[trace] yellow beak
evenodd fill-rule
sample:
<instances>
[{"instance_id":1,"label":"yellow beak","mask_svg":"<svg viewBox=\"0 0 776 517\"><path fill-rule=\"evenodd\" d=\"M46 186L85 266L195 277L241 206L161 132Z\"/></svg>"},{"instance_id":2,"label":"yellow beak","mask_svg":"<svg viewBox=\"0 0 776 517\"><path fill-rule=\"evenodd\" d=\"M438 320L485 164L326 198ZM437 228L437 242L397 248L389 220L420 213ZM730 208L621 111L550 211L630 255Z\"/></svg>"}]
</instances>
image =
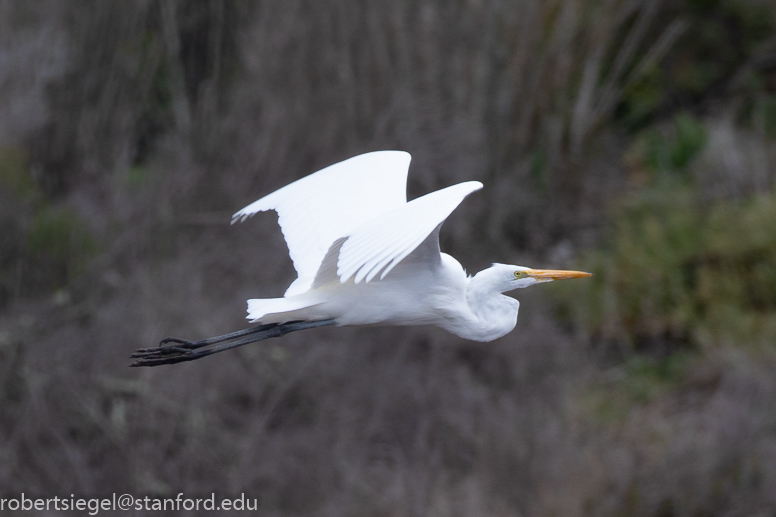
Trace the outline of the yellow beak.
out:
<instances>
[{"instance_id":1,"label":"yellow beak","mask_svg":"<svg viewBox=\"0 0 776 517\"><path fill-rule=\"evenodd\" d=\"M531 269L526 271L527 275L538 280L556 280L589 277L593 274L579 271L553 270Z\"/></svg>"}]
</instances>

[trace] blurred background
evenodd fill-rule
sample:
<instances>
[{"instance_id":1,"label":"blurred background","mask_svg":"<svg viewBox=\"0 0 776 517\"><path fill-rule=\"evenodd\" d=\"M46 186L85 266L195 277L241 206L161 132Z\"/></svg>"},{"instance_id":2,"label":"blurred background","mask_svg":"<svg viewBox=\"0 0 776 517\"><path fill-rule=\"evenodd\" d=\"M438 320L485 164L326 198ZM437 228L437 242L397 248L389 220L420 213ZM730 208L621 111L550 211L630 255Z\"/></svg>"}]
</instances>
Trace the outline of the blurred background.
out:
<instances>
[{"instance_id":1,"label":"blurred background","mask_svg":"<svg viewBox=\"0 0 776 517\"><path fill-rule=\"evenodd\" d=\"M776 508L776 6L772 0L300 0L239 2L226 0L0 1L0 496L103 496L118 493L256 498L265 516L775 516ZM516 331L490 344L468 342L434 328L323 328L288 336L190 363L130 370L129 353L171 335L195 339L243 328L246 298L280 296L295 275L273 213L230 227L230 214L268 192L344 158L381 148L411 151L410 198L464 180L481 180L486 187L465 201L442 230L442 246L472 273L495 262L593 271L593 278L517 291L522 307Z\"/></svg>"}]
</instances>

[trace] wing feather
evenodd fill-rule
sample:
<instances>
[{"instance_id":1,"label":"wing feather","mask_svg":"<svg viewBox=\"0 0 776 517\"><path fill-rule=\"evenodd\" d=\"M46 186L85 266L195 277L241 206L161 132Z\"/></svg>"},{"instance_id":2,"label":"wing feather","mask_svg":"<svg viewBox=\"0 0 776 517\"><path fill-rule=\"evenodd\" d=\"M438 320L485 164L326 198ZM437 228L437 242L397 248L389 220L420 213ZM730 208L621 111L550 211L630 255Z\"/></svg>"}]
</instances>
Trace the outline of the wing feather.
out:
<instances>
[{"instance_id":1,"label":"wing feather","mask_svg":"<svg viewBox=\"0 0 776 517\"><path fill-rule=\"evenodd\" d=\"M254 202L234 214L232 222L243 221L259 212L273 210L278 213L278 222L289 249L289 253L298 276L284 295L289 296L309 290L329 248L339 238L350 234L358 227L389 211L406 205L406 180L411 156L404 151L378 151L357 156L330 166L294 182Z\"/></svg>"},{"instance_id":2,"label":"wing feather","mask_svg":"<svg viewBox=\"0 0 776 517\"><path fill-rule=\"evenodd\" d=\"M475 181L470 181L448 187L413 200L380 215L356 228L343 243L336 243L339 247L337 266L337 274L342 284L355 276L354 282L359 283L365 279L367 283L378 275L381 280L402 260L424 242L444 221L463 200L469 194L482 188L482 183Z\"/></svg>"}]
</instances>

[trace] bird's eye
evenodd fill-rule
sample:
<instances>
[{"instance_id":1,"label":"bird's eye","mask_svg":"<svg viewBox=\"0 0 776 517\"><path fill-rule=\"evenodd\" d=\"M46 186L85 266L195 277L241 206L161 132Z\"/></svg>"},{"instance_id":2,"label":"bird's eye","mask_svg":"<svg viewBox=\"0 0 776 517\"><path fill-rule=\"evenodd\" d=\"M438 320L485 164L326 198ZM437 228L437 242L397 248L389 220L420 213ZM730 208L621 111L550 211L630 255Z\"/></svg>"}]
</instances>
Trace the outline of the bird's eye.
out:
<instances>
[{"instance_id":1,"label":"bird's eye","mask_svg":"<svg viewBox=\"0 0 776 517\"><path fill-rule=\"evenodd\" d=\"M515 278L518 279L524 278L526 276L525 272L521 271L515 271L514 274Z\"/></svg>"}]
</instances>

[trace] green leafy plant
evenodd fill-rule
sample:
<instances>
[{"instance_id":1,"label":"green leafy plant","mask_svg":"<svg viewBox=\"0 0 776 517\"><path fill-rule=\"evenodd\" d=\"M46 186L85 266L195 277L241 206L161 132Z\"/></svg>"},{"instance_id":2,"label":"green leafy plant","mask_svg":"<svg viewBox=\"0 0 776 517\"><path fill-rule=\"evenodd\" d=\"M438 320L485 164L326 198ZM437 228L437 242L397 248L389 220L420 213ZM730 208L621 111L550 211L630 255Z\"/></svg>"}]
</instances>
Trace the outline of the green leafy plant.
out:
<instances>
[{"instance_id":1,"label":"green leafy plant","mask_svg":"<svg viewBox=\"0 0 776 517\"><path fill-rule=\"evenodd\" d=\"M97 244L83 220L71 210L46 207L39 211L33 220L27 236L27 249L37 282L46 284L54 288L61 287L81 273L87 262L98 250Z\"/></svg>"},{"instance_id":2,"label":"green leafy plant","mask_svg":"<svg viewBox=\"0 0 776 517\"><path fill-rule=\"evenodd\" d=\"M566 299L566 314L573 314L594 335L638 349L645 344L660 342L667 343L670 349L727 345L755 345L772 346L776 339L776 194L764 195L742 201L720 201L707 205L696 200L689 190L650 196L648 192L624 205L614 217L609 240L602 249L592 252L585 258L585 265L597 276L585 284L586 290Z\"/></svg>"},{"instance_id":3,"label":"green leafy plant","mask_svg":"<svg viewBox=\"0 0 776 517\"><path fill-rule=\"evenodd\" d=\"M647 404L681 386L692 360L691 354L680 352L659 358L636 355L629 357L618 366L602 375L582 392L580 402L587 412L603 423L618 423L626 421L633 406Z\"/></svg>"},{"instance_id":4,"label":"green leafy plant","mask_svg":"<svg viewBox=\"0 0 776 517\"><path fill-rule=\"evenodd\" d=\"M671 123L661 127L656 127L646 130L636 138L626 157L633 165L647 168L651 174L661 176L671 172L684 172L692 161L705 146L707 141L707 133L702 122L686 113L679 113L673 119Z\"/></svg>"},{"instance_id":5,"label":"green leafy plant","mask_svg":"<svg viewBox=\"0 0 776 517\"><path fill-rule=\"evenodd\" d=\"M22 148L11 146L0 148L0 186L16 195L20 197L27 197L34 194L38 189L31 174L28 154Z\"/></svg>"}]
</instances>

